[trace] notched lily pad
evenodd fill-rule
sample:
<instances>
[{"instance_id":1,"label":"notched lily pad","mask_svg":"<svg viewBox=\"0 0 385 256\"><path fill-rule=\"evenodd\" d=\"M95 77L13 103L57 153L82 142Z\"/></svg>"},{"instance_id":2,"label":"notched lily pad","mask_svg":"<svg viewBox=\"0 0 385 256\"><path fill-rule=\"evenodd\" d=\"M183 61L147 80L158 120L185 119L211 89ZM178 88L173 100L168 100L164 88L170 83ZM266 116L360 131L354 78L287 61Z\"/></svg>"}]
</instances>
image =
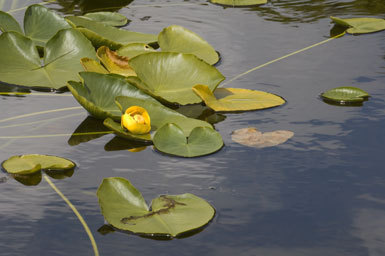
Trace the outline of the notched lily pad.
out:
<instances>
[{"instance_id":1,"label":"notched lily pad","mask_svg":"<svg viewBox=\"0 0 385 256\"><path fill-rule=\"evenodd\" d=\"M176 25L172 25L162 30L158 36L158 43L162 51L168 52L172 52L189 53L194 55L212 65L219 61L219 55L211 45L197 34L181 26Z\"/></svg>"},{"instance_id":2,"label":"notched lily pad","mask_svg":"<svg viewBox=\"0 0 385 256\"><path fill-rule=\"evenodd\" d=\"M380 31L385 30L385 21L384 19L374 18L355 18L343 19L331 16L332 21L336 24L340 26L345 27L348 29L345 31L351 34L358 34L371 33Z\"/></svg>"},{"instance_id":3,"label":"notched lily pad","mask_svg":"<svg viewBox=\"0 0 385 256\"><path fill-rule=\"evenodd\" d=\"M2 168L7 172L11 174L22 174L20 175L32 174L40 171L41 170L67 170L75 168L75 163L67 159L55 156L42 155L34 154L29 155L13 156L6 160L2 164Z\"/></svg>"},{"instance_id":4,"label":"notched lily pad","mask_svg":"<svg viewBox=\"0 0 385 256\"><path fill-rule=\"evenodd\" d=\"M353 87L339 87L332 89L321 94L321 96L324 100L325 101L336 103L342 105L346 105L350 104L361 103L369 98L370 96L367 92L359 88Z\"/></svg>"},{"instance_id":5,"label":"notched lily pad","mask_svg":"<svg viewBox=\"0 0 385 256\"><path fill-rule=\"evenodd\" d=\"M259 131L253 127L248 128L244 128L233 131L231 135L232 140L236 142L245 146L258 148L262 148L276 146L280 144L285 143L289 139L295 135L292 131L282 130L278 130L271 132L267 132L263 133Z\"/></svg>"},{"instance_id":6,"label":"notched lily pad","mask_svg":"<svg viewBox=\"0 0 385 256\"><path fill-rule=\"evenodd\" d=\"M204 127L197 127L192 130L190 134L187 139L180 127L173 123L169 123L158 129L153 139L153 142L156 149L162 152L173 155L184 157L194 157L206 155L211 154L219 150L223 147L223 143L221 135L212 128Z\"/></svg>"},{"instance_id":7,"label":"notched lily pad","mask_svg":"<svg viewBox=\"0 0 385 256\"><path fill-rule=\"evenodd\" d=\"M210 89L205 85L197 85L193 87L193 91L204 101L207 106L214 110L218 112L225 112L248 111L268 108L275 107L281 105L285 103L284 99L276 95L269 93L261 91L252 90L235 88L218 88L212 93Z\"/></svg>"},{"instance_id":8,"label":"notched lily pad","mask_svg":"<svg viewBox=\"0 0 385 256\"><path fill-rule=\"evenodd\" d=\"M210 0L211 3L219 4L221 5L228 6L232 6L236 7L237 6L248 6L259 5L267 3L267 0Z\"/></svg>"},{"instance_id":9,"label":"notched lily pad","mask_svg":"<svg viewBox=\"0 0 385 256\"><path fill-rule=\"evenodd\" d=\"M108 223L118 229L128 231L142 235L177 237L184 233L204 227L215 216L215 210L207 201L192 194L170 195L162 195L152 201L151 208L147 205L141 193L127 180L123 178L113 177L109 178L105 178L98 189L97 194L102 213Z\"/></svg>"}]
</instances>

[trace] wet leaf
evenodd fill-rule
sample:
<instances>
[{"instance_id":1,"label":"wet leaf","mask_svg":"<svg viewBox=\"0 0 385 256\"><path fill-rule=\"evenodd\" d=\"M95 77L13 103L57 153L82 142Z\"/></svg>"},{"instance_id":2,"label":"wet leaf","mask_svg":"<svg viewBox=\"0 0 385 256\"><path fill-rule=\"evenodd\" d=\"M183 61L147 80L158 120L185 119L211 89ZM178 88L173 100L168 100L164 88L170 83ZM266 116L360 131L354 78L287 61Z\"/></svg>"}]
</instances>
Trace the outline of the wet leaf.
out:
<instances>
[{"instance_id":1,"label":"wet leaf","mask_svg":"<svg viewBox=\"0 0 385 256\"><path fill-rule=\"evenodd\" d=\"M63 88L68 80L78 79L78 72L83 69L79 61L82 57L96 58L95 51L90 42L79 32L73 29L61 30L48 41L44 50L45 52L43 59L41 60L35 44L31 40L16 32L6 32L0 35L0 80L3 82L30 87L43 87L57 89Z\"/></svg>"},{"instance_id":2,"label":"wet leaf","mask_svg":"<svg viewBox=\"0 0 385 256\"><path fill-rule=\"evenodd\" d=\"M332 21L338 25L342 26L347 28L346 32L347 32L351 34L358 34L371 33L380 31L385 30L385 21L384 19L372 18L357 18L343 19L331 16Z\"/></svg>"},{"instance_id":3,"label":"wet leaf","mask_svg":"<svg viewBox=\"0 0 385 256\"><path fill-rule=\"evenodd\" d=\"M148 44L157 42L157 36L152 34L147 34L135 32L117 28L101 23L79 17L74 16L70 16L65 18L72 24L88 38L93 44L96 49L102 46L106 46L113 50L116 50L125 45L132 43L143 43Z\"/></svg>"},{"instance_id":4,"label":"wet leaf","mask_svg":"<svg viewBox=\"0 0 385 256\"><path fill-rule=\"evenodd\" d=\"M223 142L220 134L213 129L208 127L197 127L192 130L188 138L186 136L182 129L177 125L172 123L168 123L161 127L156 133L153 139L153 142L156 149L162 152L173 155L184 157L194 157L206 155L213 153L219 150L223 147Z\"/></svg>"},{"instance_id":5,"label":"wet leaf","mask_svg":"<svg viewBox=\"0 0 385 256\"><path fill-rule=\"evenodd\" d=\"M267 0L210 0L211 3L213 3L228 6L246 6L259 5L267 3Z\"/></svg>"},{"instance_id":6,"label":"wet leaf","mask_svg":"<svg viewBox=\"0 0 385 256\"><path fill-rule=\"evenodd\" d=\"M33 154L28 155L13 156L6 160L2 164L2 168L6 171L11 174L22 174L20 175L32 174L40 171L41 170L64 170L73 169L76 165L71 161L64 158L53 156Z\"/></svg>"},{"instance_id":7,"label":"wet leaf","mask_svg":"<svg viewBox=\"0 0 385 256\"><path fill-rule=\"evenodd\" d=\"M271 132L267 132L263 133L254 128L255 127L245 128L239 129L234 131L231 136L232 140L238 143L246 146L258 148L262 148L276 146L280 144L284 143L289 139L294 136L293 132L285 130L278 130Z\"/></svg>"},{"instance_id":8,"label":"wet leaf","mask_svg":"<svg viewBox=\"0 0 385 256\"><path fill-rule=\"evenodd\" d=\"M132 43L123 46L118 49L117 52L118 55L127 57L130 59L135 57L141 54L152 52L156 52L156 50L147 44L141 43Z\"/></svg>"},{"instance_id":9,"label":"wet leaf","mask_svg":"<svg viewBox=\"0 0 385 256\"><path fill-rule=\"evenodd\" d=\"M220 82L224 80L223 75L214 67L199 59L195 56L191 54L160 52L154 52L140 55L130 60L129 63L135 71L142 83L135 84L136 86L153 96L160 98L169 103L188 104L198 103L202 101L192 90L192 87L197 84L206 84L212 91L216 88Z\"/></svg>"},{"instance_id":10,"label":"wet leaf","mask_svg":"<svg viewBox=\"0 0 385 256\"><path fill-rule=\"evenodd\" d=\"M22 34L23 34L23 32L19 24L13 17L13 16L5 12L1 11L0 12L0 30L1 32L12 31L18 32Z\"/></svg>"},{"instance_id":11,"label":"wet leaf","mask_svg":"<svg viewBox=\"0 0 385 256\"><path fill-rule=\"evenodd\" d=\"M209 107L214 110L218 112L223 112L246 111L255 110L269 108L278 106L284 104L285 100L278 96L267 92L253 90L233 88L218 88L212 93L210 89L205 85L194 85L193 90L205 103Z\"/></svg>"},{"instance_id":12,"label":"wet leaf","mask_svg":"<svg viewBox=\"0 0 385 256\"><path fill-rule=\"evenodd\" d=\"M105 24L111 26L123 26L127 24L128 20L125 16L116 12L91 12L93 13L88 13L81 17Z\"/></svg>"},{"instance_id":13,"label":"wet leaf","mask_svg":"<svg viewBox=\"0 0 385 256\"><path fill-rule=\"evenodd\" d=\"M99 59L106 69L111 73L118 74L124 76L136 76L135 72L129 64L129 58L122 56L118 55L115 51L111 51L108 47L104 46L101 46L97 51L97 55Z\"/></svg>"},{"instance_id":14,"label":"wet leaf","mask_svg":"<svg viewBox=\"0 0 385 256\"><path fill-rule=\"evenodd\" d=\"M162 51L168 52L172 52L189 53L194 55L212 65L218 62L219 58L218 54L212 46L205 40L195 33L181 26L173 25L166 28L159 34L158 39L158 43Z\"/></svg>"},{"instance_id":15,"label":"wet leaf","mask_svg":"<svg viewBox=\"0 0 385 256\"><path fill-rule=\"evenodd\" d=\"M338 87L333 89L332 89L321 94L321 97L325 100L330 101L341 104L354 103L360 103L368 99L370 96L368 93L363 90L359 88L353 87Z\"/></svg>"},{"instance_id":16,"label":"wet leaf","mask_svg":"<svg viewBox=\"0 0 385 256\"><path fill-rule=\"evenodd\" d=\"M186 232L201 228L209 222L215 216L215 211L213 207L203 199L192 194L170 195L163 195L151 201L151 210L145 201L141 193L127 180L123 178L112 177L110 178L105 178L99 187L97 193L102 213L108 223L114 227L123 230L129 231L137 234L154 235L159 235L175 237Z\"/></svg>"},{"instance_id":17,"label":"wet leaf","mask_svg":"<svg viewBox=\"0 0 385 256\"><path fill-rule=\"evenodd\" d=\"M93 59L87 58L82 58L80 61L85 71L90 72L94 72L104 74L109 74L110 72L103 67L99 62Z\"/></svg>"}]
</instances>

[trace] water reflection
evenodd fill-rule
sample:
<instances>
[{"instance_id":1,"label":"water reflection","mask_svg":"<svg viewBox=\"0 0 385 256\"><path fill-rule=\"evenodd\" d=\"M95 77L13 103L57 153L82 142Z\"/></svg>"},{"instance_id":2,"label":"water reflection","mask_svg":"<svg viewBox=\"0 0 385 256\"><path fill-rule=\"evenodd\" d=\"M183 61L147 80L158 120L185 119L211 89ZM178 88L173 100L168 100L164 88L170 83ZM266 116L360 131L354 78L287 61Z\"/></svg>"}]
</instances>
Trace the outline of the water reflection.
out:
<instances>
[{"instance_id":1,"label":"water reflection","mask_svg":"<svg viewBox=\"0 0 385 256\"><path fill-rule=\"evenodd\" d=\"M103 120L100 120L95 118L91 116L87 116L79 125L73 133L73 135L69 138L68 143L70 146L74 146L102 137L107 134L110 130L103 125ZM78 135L76 134L81 134L83 133L89 133L91 134Z\"/></svg>"},{"instance_id":2,"label":"water reflection","mask_svg":"<svg viewBox=\"0 0 385 256\"><path fill-rule=\"evenodd\" d=\"M134 0L107 0L109 1L103 0L57 0L54 4L58 4L62 7L56 10L60 12L66 14L77 14L75 15L81 14L81 15L86 13L100 11L109 11L113 12L118 10L130 4Z\"/></svg>"}]
</instances>

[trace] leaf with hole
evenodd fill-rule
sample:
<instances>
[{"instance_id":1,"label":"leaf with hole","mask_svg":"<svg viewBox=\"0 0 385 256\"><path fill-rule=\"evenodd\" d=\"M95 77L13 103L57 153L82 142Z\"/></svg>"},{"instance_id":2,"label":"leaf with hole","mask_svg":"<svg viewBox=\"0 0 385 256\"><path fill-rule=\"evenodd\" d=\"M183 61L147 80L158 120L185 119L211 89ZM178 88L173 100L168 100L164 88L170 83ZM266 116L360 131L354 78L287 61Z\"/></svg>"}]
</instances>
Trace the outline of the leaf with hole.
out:
<instances>
[{"instance_id":1,"label":"leaf with hole","mask_svg":"<svg viewBox=\"0 0 385 256\"><path fill-rule=\"evenodd\" d=\"M197 34L181 26L176 25L172 25L162 30L158 36L158 43L162 51L167 52L171 52L190 53L194 55L212 65L218 62L219 58L218 54L212 46L206 41Z\"/></svg>"},{"instance_id":2,"label":"leaf with hole","mask_svg":"<svg viewBox=\"0 0 385 256\"><path fill-rule=\"evenodd\" d=\"M244 111L248 111L269 108L278 106L283 104L286 102L281 97L273 94L261 91L252 90L235 88L218 88L212 93L210 89L205 85L197 85L193 87L193 91L204 101L207 106L214 110L218 112L227 112Z\"/></svg>"},{"instance_id":3,"label":"leaf with hole","mask_svg":"<svg viewBox=\"0 0 385 256\"><path fill-rule=\"evenodd\" d=\"M152 95L170 103L176 103L184 105L189 104L200 103L202 100L192 91L192 87L197 84L205 84L213 91L225 77L214 67L210 65L191 54L163 52L154 52L140 55L130 60L129 63L136 73L142 83L136 84L139 88Z\"/></svg>"},{"instance_id":4,"label":"leaf with hole","mask_svg":"<svg viewBox=\"0 0 385 256\"><path fill-rule=\"evenodd\" d=\"M99 119L103 119L110 117L116 120L120 120L122 113L118 106L115 103L115 97L121 95L135 97L139 99L144 99L148 101L156 101L152 97L144 93L126 81L122 76L111 74L103 74L91 72L79 72L82 82L69 81L67 85L69 89L78 102L94 117Z\"/></svg>"},{"instance_id":5,"label":"leaf with hole","mask_svg":"<svg viewBox=\"0 0 385 256\"><path fill-rule=\"evenodd\" d=\"M204 227L215 216L215 210L207 201L192 194L170 195L163 195L151 201L151 209L146 203L141 193L126 179L117 177L105 178L99 187L97 193L102 213L108 223L117 229L124 230L143 235L152 235L176 237L184 233Z\"/></svg>"},{"instance_id":6,"label":"leaf with hole","mask_svg":"<svg viewBox=\"0 0 385 256\"><path fill-rule=\"evenodd\" d=\"M113 50L117 50L124 45L131 43L142 43L149 44L157 42L157 36L152 34L147 34L125 30L123 29L117 28L101 23L79 17L73 16L65 17L69 22L86 36L93 44L97 48L102 46L106 46Z\"/></svg>"},{"instance_id":7,"label":"leaf with hole","mask_svg":"<svg viewBox=\"0 0 385 256\"><path fill-rule=\"evenodd\" d=\"M321 96L324 100L334 102L342 105L352 103L361 103L366 100L371 96L365 91L359 88L353 87L338 87L333 89L332 89L325 92L321 94Z\"/></svg>"},{"instance_id":8,"label":"leaf with hole","mask_svg":"<svg viewBox=\"0 0 385 256\"><path fill-rule=\"evenodd\" d=\"M285 130L279 130L268 132L263 133L253 127L244 128L233 131L231 135L232 140L236 142L245 146L258 148L262 148L276 146L280 144L284 143L289 139L294 136L293 132Z\"/></svg>"},{"instance_id":9,"label":"leaf with hole","mask_svg":"<svg viewBox=\"0 0 385 256\"><path fill-rule=\"evenodd\" d=\"M385 21L384 19L374 18L355 18L343 19L331 16L332 21L336 24L340 26L345 27L348 29L345 31L351 34L358 34L371 33L380 31L385 30Z\"/></svg>"},{"instance_id":10,"label":"leaf with hole","mask_svg":"<svg viewBox=\"0 0 385 256\"><path fill-rule=\"evenodd\" d=\"M211 3L220 4L220 5L229 6L248 6L259 5L267 3L267 0L210 0Z\"/></svg>"},{"instance_id":11,"label":"leaf with hole","mask_svg":"<svg viewBox=\"0 0 385 256\"><path fill-rule=\"evenodd\" d=\"M66 86L66 81L78 78L78 72L82 70L82 66L79 61L82 57L95 58L95 51L90 42L79 32L74 29L65 29L60 31L48 41L44 50L44 58L41 60L35 44L28 38L16 32L6 32L0 35L0 80L3 82L30 87L43 87L47 88L60 89Z\"/></svg>"},{"instance_id":12,"label":"leaf with hole","mask_svg":"<svg viewBox=\"0 0 385 256\"><path fill-rule=\"evenodd\" d=\"M206 155L211 154L219 150L223 147L223 143L221 135L213 129L208 127L195 127L187 137L183 131L178 125L172 123L168 123L158 129L153 139L153 142L156 149L160 151L168 154L173 155L184 157L194 157Z\"/></svg>"}]
</instances>

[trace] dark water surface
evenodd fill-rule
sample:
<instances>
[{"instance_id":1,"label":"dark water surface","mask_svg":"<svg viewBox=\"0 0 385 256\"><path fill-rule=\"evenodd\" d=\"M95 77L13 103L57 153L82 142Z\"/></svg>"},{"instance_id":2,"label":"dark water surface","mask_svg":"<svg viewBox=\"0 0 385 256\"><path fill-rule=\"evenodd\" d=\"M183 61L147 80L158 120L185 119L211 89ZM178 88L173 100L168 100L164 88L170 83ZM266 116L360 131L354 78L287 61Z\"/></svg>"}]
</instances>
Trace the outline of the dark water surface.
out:
<instances>
[{"instance_id":1,"label":"dark water surface","mask_svg":"<svg viewBox=\"0 0 385 256\"><path fill-rule=\"evenodd\" d=\"M70 94L16 97L1 96L0 136L60 134L64 136L42 138L0 139L0 161L11 156L30 153L53 154L74 160L79 165L72 177L53 181L80 211L95 236L101 255L157 255L318 256L368 256L385 255L385 58L385 32L359 36L348 35L270 65L225 85L231 87L263 90L283 96L289 103L277 108L239 114L227 114L226 120L215 125L227 145L219 152L209 156L192 159L174 158L157 153L150 147L138 153L129 152L109 134L89 141L85 138L69 138L88 115L82 108L7 121L1 120L13 116L53 109L79 106ZM328 38L332 27L328 16L385 18L385 5L383 1L321 0L272 1L262 7L226 8L201 0L189 1L67 1L61 0L46 6L64 13L81 13L107 7L104 2L108 2L131 20L127 29L155 34L170 24L182 25L199 34L213 45L223 55L218 69L229 79L251 68ZM43 179L38 186L25 186L13 179L0 184L0 256L33 255L93 255L91 245L81 225L73 213ZM105 224L94 193L104 177L117 176L127 178L140 190L147 201L161 194L193 193L206 199L216 207L217 215L211 224L200 233L187 238L159 241L119 232L103 234L96 231ZM262 131L291 130L296 135L286 143L276 147L261 149L247 148L231 141L231 131L253 125ZM360 107L339 107L326 104L318 97L321 92L339 86L356 86L365 90L373 96ZM6 11L40 1L3 1L0 5ZM24 10L11 12L22 22ZM85 127L96 127L91 121ZM4 85L0 91L11 89Z\"/></svg>"}]
</instances>

